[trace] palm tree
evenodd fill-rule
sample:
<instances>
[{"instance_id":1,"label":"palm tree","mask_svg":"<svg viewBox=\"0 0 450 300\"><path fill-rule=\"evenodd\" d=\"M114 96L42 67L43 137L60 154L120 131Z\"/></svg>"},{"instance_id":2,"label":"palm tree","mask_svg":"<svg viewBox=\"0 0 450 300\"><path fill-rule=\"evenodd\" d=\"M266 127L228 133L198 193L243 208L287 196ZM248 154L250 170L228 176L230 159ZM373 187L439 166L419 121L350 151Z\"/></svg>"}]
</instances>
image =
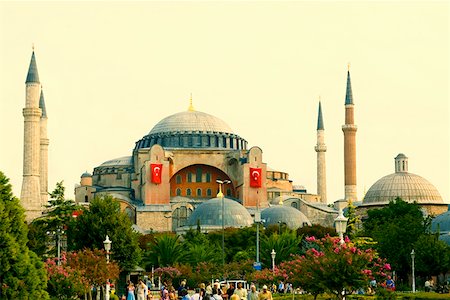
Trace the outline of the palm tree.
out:
<instances>
[{"instance_id":1,"label":"palm tree","mask_svg":"<svg viewBox=\"0 0 450 300\"><path fill-rule=\"evenodd\" d=\"M280 262L290 260L292 254L298 254L300 250L301 236L297 237L296 232L291 230L287 230L279 234L273 234L269 236L264 236L261 241L261 260L265 267L271 267L271 254L272 248L276 253L276 262Z\"/></svg>"},{"instance_id":2,"label":"palm tree","mask_svg":"<svg viewBox=\"0 0 450 300\"><path fill-rule=\"evenodd\" d=\"M145 254L145 261L147 266L163 267L168 266L172 266L178 262L182 262L183 256L183 250L182 245L177 235L168 233L166 233L156 236L154 242L149 244L149 250Z\"/></svg>"}]
</instances>

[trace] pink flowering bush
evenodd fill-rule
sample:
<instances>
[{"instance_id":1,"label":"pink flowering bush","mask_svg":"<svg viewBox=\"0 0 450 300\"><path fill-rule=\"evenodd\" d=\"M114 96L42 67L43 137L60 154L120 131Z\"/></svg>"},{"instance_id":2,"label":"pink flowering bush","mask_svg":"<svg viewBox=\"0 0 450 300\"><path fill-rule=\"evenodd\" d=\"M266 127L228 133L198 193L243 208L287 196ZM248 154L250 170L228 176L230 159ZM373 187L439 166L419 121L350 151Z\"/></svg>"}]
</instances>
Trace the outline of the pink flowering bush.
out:
<instances>
[{"instance_id":1,"label":"pink flowering bush","mask_svg":"<svg viewBox=\"0 0 450 300\"><path fill-rule=\"evenodd\" d=\"M170 283L171 284L174 278L178 277L182 274L181 273L177 268L173 267L161 267L154 270L154 274L161 277L161 281L164 282Z\"/></svg>"},{"instance_id":2,"label":"pink flowering bush","mask_svg":"<svg viewBox=\"0 0 450 300\"><path fill-rule=\"evenodd\" d=\"M390 269L390 265L383 260L377 257L377 253L371 249L364 250L358 249L347 237L342 245L338 238L328 236L321 239L317 239L313 237L307 237L306 242L310 244L304 255L297 255L293 256L293 260L281 263L276 271L276 276L294 284L294 286L299 286L308 292L316 296L325 292L335 294L338 299L342 299L347 294L349 294L358 289L367 287L370 280L375 279L379 282L383 282L386 278L386 274Z\"/></svg>"},{"instance_id":3,"label":"pink flowering bush","mask_svg":"<svg viewBox=\"0 0 450 300\"><path fill-rule=\"evenodd\" d=\"M61 265L57 265L56 259L48 259L45 264L47 272L48 280L47 286L47 290L50 296L56 297L58 299L69 299L83 295L87 289L87 285L83 279L80 271L74 269L69 266L63 261Z\"/></svg>"}]
</instances>

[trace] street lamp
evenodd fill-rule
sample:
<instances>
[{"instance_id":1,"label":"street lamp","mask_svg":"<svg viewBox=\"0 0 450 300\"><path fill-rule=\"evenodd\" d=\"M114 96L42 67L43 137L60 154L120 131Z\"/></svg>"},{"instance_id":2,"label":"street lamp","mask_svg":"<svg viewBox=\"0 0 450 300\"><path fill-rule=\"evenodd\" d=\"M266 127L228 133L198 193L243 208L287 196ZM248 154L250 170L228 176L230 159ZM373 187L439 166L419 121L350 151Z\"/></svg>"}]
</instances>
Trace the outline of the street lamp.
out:
<instances>
[{"instance_id":1,"label":"street lamp","mask_svg":"<svg viewBox=\"0 0 450 300\"><path fill-rule=\"evenodd\" d=\"M107 264L109 264L109 251L111 250L111 246L112 242L113 241L109 240L109 236L107 234L105 241L103 241L104 247L106 251ZM110 299L109 294L109 289L110 287L108 279L107 279L105 287L105 300L109 300Z\"/></svg>"},{"instance_id":2,"label":"street lamp","mask_svg":"<svg viewBox=\"0 0 450 300\"><path fill-rule=\"evenodd\" d=\"M414 265L415 261L415 252L413 248L411 252L410 255L411 253L412 263L412 291L414 294L416 290L415 285L415 267L414 269L415 263Z\"/></svg>"},{"instance_id":3,"label":"street lamp","mask_svg":"<svg viewBox=\"0 0 450 300\"><path fill-rule=\"evenodd\" d=\"M342 209L339 209L339 212L337 217L334 222L335 222L335 227L340 239L340 244L342 244L344 243L343 234L345 233L347 224L348 218L344 217Z\"/></svg>"},{"instance_id":4,"label":"street lamp","mask_svg":"<svg viewBox=\"0 0 450 300\"><path fill-rule=\"evenodd\" d=\"M274 249L273 248L271 252L272 264L272 270L274 274L275 271L275 261L276 253Z\"/></svg>"},{"instance_id":5,"label":"street lamp","mask_svg":"<svg viewBox=\"0 0 450 300\"><path fill-rule=\"evenodd\" d=\"M225 247L224 228L224 195L222 191L222 187L224 184L228 184L232 182L229 180L223 180L217 179L216 181L219 185L219 191L217 195L218 198L221 198L221 202L222 228L222 264L224 268L225 262L225 250L224 252Z\"/></svg>"},{"instance_id":6,"label":"street lamp","mask_svg":"<svg viewBox=\"0 0 450 300\"><path fill-rule=\"evenodd\" d=\"M47 235L56 236L57 252L57 265L61 265L61 234L62 236L65 232L59 226L56 230L51 232L49 231L46 232Z\"/></svg>"}]
</instances>

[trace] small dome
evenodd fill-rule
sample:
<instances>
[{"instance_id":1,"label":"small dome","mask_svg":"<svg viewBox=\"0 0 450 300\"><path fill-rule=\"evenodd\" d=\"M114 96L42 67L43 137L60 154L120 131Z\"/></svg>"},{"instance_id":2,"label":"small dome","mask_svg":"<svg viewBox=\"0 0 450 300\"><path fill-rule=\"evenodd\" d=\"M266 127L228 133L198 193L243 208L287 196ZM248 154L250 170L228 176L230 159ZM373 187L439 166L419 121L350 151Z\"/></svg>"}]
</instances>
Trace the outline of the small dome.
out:
<instances>
[{"instance_id":1,"label":"small dome","mask_svg":"<svg viewBox=\"0 0 450 300\"><path fill-rule=\"evenodd\" d=\"M408 172L408 158L402 152L395 157L395 173L383 177L373 184L367 192L363 200L363 205L383 205L387 204L398 197L407 202L416 202L420 204L444 203L437 189L428 181L423 177Z\"/></svg>"},{"instance_id":2,"label":"small dome","mask_svg":"<svg viewBox=\"0 0 450 300\"><path fill-rule=\"evenodd\" d=\"M266 227L270 225L277 225L281 223L285 223L287 227L294 230L304 226L305 224L310 225L312 224L307 217L303 213L296 209L290 206L275 205L264 209L261 213L261 219L265 220L264 226Z\"/></svg>"},{"instance_id":3,"label":"small dome","mask_svg":"<svg viewBox=\"0 0 450 300\"><path fill-rule=\"evenodd\" d=\"M383 177L370 187L363 199L363 205L383 205L387 204L398 197L407 202L411 203L415 201L420 204L429 203L444 203L437 189L428 181L422 177L411 173L403 172L399 172Z\"/></svg>"},{"instance_id":4,"label":"small dome","mask_svg":"<svg viewBox=\"0 0 450 300\"><path fill-rule=\"evenodd\" d=\"M431 225L432 231L434 231L435 232L439 230L441 233L445 232L449 232L450 234L450 211L448 211L444 213L437 216L432 220Z\"/></svg>"},{"instance_id":5,"label":"small dome","mask_svg":"<svg viewBox=\"0 0 450 300\"><path fill-rule=\"evenodd\" d=\"M197 207L187 221L186 225L194 227L199 222L201 227L213 227L222 228L222 198L213 198L203 203ZM223 209L224 218L224 227L237 227L237 228L250 226L253 224L253 220L250 214L244 206L233 200L224 197L223 201L224 211Z\"/></svg>"},{"instance_id":6,"label":"small dome","mask_svg":"<svg viewBox=\"0 0 450 300\"><path fill-rule=\"evenodd\" d=\"M208 132L233 133L232 129L222 120L212 115L202 112L189 110L171 115L163 119L155 125L149 134L155 134L179 132Z\"/></svg>"},{"instance_id":7,"label":"small dome","mask_svg":"<svg viewBox=\"0 0 450 300\"><path fill-rule=\"evenodd\" d=\"M81 178L92 177L92 175L88 172L87 171L85 172L81 175Z\"/></svg>"}]
</instances>

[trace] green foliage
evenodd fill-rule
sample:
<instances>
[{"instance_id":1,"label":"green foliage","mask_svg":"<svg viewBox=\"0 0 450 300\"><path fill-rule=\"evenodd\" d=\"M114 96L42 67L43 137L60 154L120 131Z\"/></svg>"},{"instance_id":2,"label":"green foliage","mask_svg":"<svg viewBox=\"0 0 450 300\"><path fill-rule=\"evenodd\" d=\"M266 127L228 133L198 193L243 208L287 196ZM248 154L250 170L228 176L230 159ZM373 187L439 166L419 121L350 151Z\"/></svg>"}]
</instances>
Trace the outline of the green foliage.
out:
<instances>
[{"instance_id":1,"label":"green foliage","mask_svg":"<svg viewBox=\"0 0 450 300\"><path fill-rule=\"evenodd\" d=\"M132 230L132 225L126 213L120 211L120 204L110 196L95 197L91 202L89 209L83 209L83 213L70 223L67 234L68 236L68 245L70 250L80 250L85 248L94 249L104 249L103 243L107 234L112 242L111 249L111 256L113 260L117 261L122 269L128 269L137 266L141 260L141 251L138 244L138 234Z\"/></svg>"},{"instance_id":2,"label":"green foliage","mask_svg":"<svg viewBox=\"0 0 450 300\"><path fill-rule=\"evenodd\" d=\"M350 201L348 204L347 208L344 215L348 218L346 230L346 234L349 238L353 240L358 234L360 226L361 221L359 217L356 214L356 208L352 202Z\"/></svg>"},{"instance_id":3,"label":"green foliage","mask_svg":"<svg viewBox=\"0 0 450 300\"><path fill-rule=\"evenodd\" d=\"M300 253L300 245L302 237L297 237L296 231L286 230L280 235L276 234L276 233L269 236L266 235L262 237L261 242L261 261L263 265L267 267L271 266L272 262L271 254L272 248L276 253L275 263L284 261L291 260L291 255Z\"/></svg>"},{"instance_id":4,"label":"green foliage","mask_svg":"<svg viewBox=\"0 0 450 300\"><path fill-rule=\"evenodd\" d=\"M405 280L410 270L411 252L418 237L426 233L429 220L425 219L420 208L416 203L410 204L398 198L394 201L391 201L388 206L380 209L368 210L368 217L363 223L364 231L364 235L371 237L377 242L376 248L381 256L387 258L397 272L397 276Z\"/></svg>"},{"instance_id":5,"label":"green foliage","mask_svg":"<svg viewBox=\"0 0 450 300\"><path fill-rule=\"evenodd\" d=\"M414 245L416 256L416 275L424 277L428 277L432 275L437 275L444 274L450 270L450 247L444 242L439 240L437 235L433 234L422 234L417 240Z\"/></svg>"},{"instance_id":6,"label":"green foliage","mask_svg":"<svg viewBox=\"0 0 450 300\"><path fill-rule=\"evenodd\" d=\"M45 289L47 285L47 276L43 264L39 259L34 252L30 251L27 246L27 235L28 229L24 220L24 210L20 205L18 199L13 196L8 178L0 171L0 272L0 299L48 299L49 296Z\"/></svg>"},{"instance_id":7,"label":"green foliage","mask_svg":"<svg viewBox=\"0 0 450 300\"><path fill-rule=\"evenodd\" d=\"M171 233L163 233L156 236L154 242L148 245L149 249L145 254L145 263L148 269L152 266L157 267L164 267L173 266L175 263L180 262L183 257L183 246L179 240L179 236Z\"/></svg>"},{"instance_id":8,"label":"green foliage","mask_svg":"<svg viewBox=\"0 0 450 300\"><path fill-rule=\"evenodd\" d=\"M304 226L297 229L297 235L299 236L303 236L303 239L307 237L311 237L313 236L318 239L320 239L328 235L331 236L337 236L337 234L335 228L331 227L326 227L319 225L313 225L309 226Z\"/></svg>"}]
</instances>

